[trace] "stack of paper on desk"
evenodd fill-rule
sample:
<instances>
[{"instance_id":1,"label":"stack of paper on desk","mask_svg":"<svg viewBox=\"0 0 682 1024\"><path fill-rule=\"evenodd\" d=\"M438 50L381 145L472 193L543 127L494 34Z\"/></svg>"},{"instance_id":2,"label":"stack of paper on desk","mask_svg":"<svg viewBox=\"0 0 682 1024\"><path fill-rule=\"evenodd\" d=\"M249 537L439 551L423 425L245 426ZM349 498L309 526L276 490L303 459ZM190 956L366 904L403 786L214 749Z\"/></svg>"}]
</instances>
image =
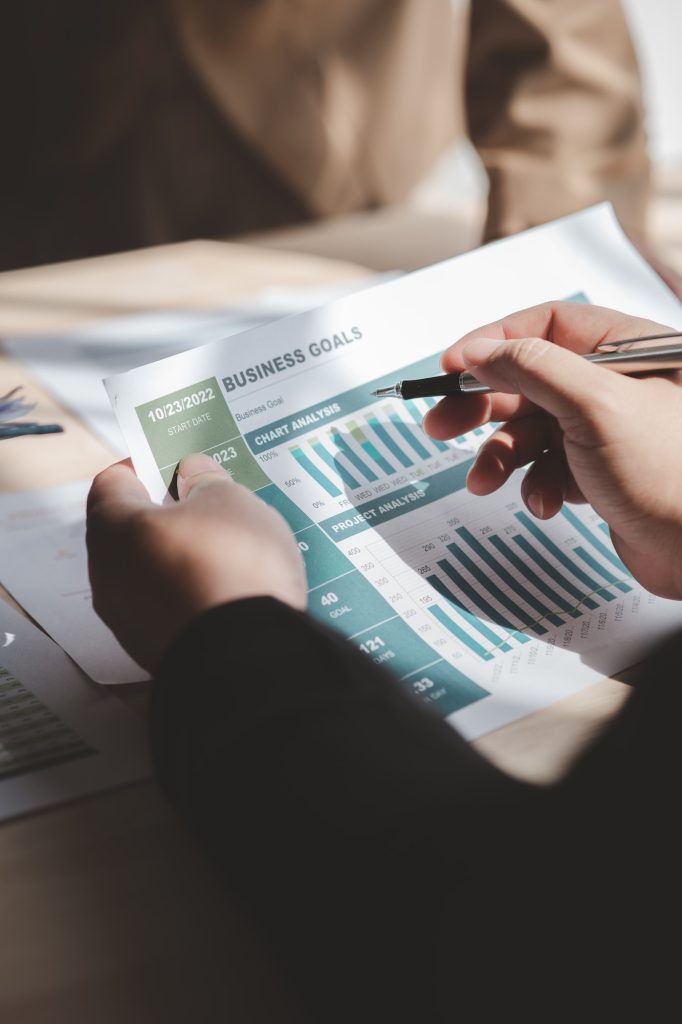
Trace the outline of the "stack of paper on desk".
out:
<instances>
[{"instance_id":1,"label":"stack of paper on desk","mask_svg":"<svg viewBox=\"0 0 682 1024\"><path fill-rule=\"evenodd\" d=\"M85 542L85 507L90 481L81 481L60 487L0 496L0 580L15 599L73 659L90 678L99 683L114 684L138 682L149 678L147 673L126 654L92 607Z\"/></svg>"},{"instance_id":2,"label":"stack of paper on desk","mask_svg":"<svg viewBox=\"0 0 682 1024\"><path fill-rule=\"evenodd\" d=\"M144 724L104 689L95 687L59 648L24 617L0 600L0 820L44 808L145 777L150 773Z\"/></svg>"},{"instance_id":3,"label":"stack of paper on desk","mask_svg":"<svg viewBox=\"0 0 682 1024\"><path fill-rule=\"evenodd\" d=\"M29 621L0 600L0 819L26 813L145 777L150 773L145 724L108 692L91 681L122 683L149 678L126 654L92 608L84 540L84 511L88 482L48 490L0 496L0 574L3 583L21 605L54 639L49 639Z\"/></svg>"}]
</instances>

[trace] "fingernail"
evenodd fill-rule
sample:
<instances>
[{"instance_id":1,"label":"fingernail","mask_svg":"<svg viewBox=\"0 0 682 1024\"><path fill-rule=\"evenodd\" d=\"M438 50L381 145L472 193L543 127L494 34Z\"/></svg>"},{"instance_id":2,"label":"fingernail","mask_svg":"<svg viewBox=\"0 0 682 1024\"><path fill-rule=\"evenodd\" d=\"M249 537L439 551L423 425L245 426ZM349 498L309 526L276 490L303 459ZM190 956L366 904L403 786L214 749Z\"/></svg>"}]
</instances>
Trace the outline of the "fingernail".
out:
<instances>
[{"instance_id":1,"label":"fingernail","mask_svg":"<svg viewBox=\"0 0 682 1024\"><path fill-rule=\"evenodd\" d=\"M193 482L199 477L205 477L209 475L218 475L229 480L230 476L219 463L208 455L197 453L185 457L178 465L175 477L175 494L171 491L172 496L181 500L185 499L193 488L201 484Z\"/></svg>"},{"instance_id":2,"label":"fingernail","mask_svg":"<svg viewBox=\"0 0 682 1024\"><path fill-rule=\"evenodd\" d=\"M467 367L472 368L476 367L486 362L491 355L500 347L501 342L495 339L477 338L470 341L465 344L461 351L462 360Z\"/></svg>"},{"instance_id":3,"label":"fingernail","mask_svg":"<svg viewBox=\"0 0 682 1024\"><path fill-rule=\"evenodd\" d=\"M544 519L544 503L542 495L536 491L527 496L525 500L528 507L534 516L539 519Z\"/></svg>"},{"instance_id":4,"label":"fingernail","mask_svg":"<svg viewBox=\"0 0 682 1024\"><path fill-rule=\"evenodd\" d=\"M221 465L215 460L209 456L204 454L196 453L183 458L178 465L177 475L180 479L187 480L200 474L215 472L223 472Z\"/></svg>"}]
</instances>

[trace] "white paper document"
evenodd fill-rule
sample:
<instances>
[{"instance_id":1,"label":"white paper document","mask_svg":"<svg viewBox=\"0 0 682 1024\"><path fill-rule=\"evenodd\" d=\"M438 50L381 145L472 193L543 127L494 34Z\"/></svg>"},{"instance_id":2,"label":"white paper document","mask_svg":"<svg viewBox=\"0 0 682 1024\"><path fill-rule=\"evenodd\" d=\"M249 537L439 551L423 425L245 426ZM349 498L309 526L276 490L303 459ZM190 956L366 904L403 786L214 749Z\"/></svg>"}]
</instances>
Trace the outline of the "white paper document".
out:
<instances>
[{"instance_id":1,"label":"white paper document","mask_svg":"<svg viewBox=\"0 0 682 1024\"><path fill-rule=\"evenodd\" d=\"M93 609L88 570L85 540L85 506L90 481L79 482L38 491L0 495L0 581L15 599L94 681L107 684L128 683L149 679L148 674L130 658Z\"/></svg>"},{"instance_id":2,"label":"white paper document","mask_svg":"<svg viewBox=\"0 0 682 1024\"><path fill-rule=\"evenodd\" d=\"M151 774L144 723L107 691L90 683L57 645L5 602L0 600L0 820L42 809L99 791L144 778Z\"/></svg>"},{"instance_id":3,"label":"white paper document","mask_svg":"<svg viewBox=\"0 0 682 1024\"><path fill-rule=\"evenodd\" d=\"M157 500L163 500L178 460L192 451L205 451L285 516L307 561L310 613L340 633L471 739L551 703L645 656L652 646L682 625L682 605L650 596L633 579L612 548L607 527L589 507L569 506L546 524L533 520L520 501L518 473L500 492L483 499L468 494L464 479L482 432L476 431L445 444L428 439L421 429L422 416L435 400L375 401L369 392L378 387L438 372L439 353L465 333L523 307L562 298L608 306L680 328L682 317L679 303L627 241L606 204L234 338L228 344L216 342L110 379L105 383L139 476Z\"/></svg>"}]
</instances>

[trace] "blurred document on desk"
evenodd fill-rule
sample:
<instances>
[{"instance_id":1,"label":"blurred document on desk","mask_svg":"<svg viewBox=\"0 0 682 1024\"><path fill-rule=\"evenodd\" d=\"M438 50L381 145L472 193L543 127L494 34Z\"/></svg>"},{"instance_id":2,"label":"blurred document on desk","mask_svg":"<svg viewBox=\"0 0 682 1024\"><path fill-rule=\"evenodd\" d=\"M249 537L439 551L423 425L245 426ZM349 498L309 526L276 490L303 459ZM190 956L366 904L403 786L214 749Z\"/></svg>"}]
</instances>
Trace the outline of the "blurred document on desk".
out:
<instances>
[{"instance_id":1,"label":"blurred document on desk","mask_svg":"<svg viewBox=\"0 0 682 1024\"><path fill-rule=\"evenodd\" d=\"M228 309L182 309L156 310L94 323L65 333L7 338L2 341L6 349L29 368L32 374L68 408L76 414L115 451L127 455L127 449L101 381L104 378L206 343L240 334L257 325L269 323L310 308L394 275L384 274L334 285L266 289L251 301Z\"/></svg>"},{"instance_id":2,"label":"blurred document on desk","mask_svg":"<svg viewBox=\"0 0 682 1024\"><path fill-rule=\"evenodd\" d=\"M475 450L486 434L479 428L446 444L428 438L421 429L422 417L435 400L375 401L370 391L400 380L437 374L440 353L465 333L520 308L555 299L599 303L680 328L682 315L679 303L626 239L607 204L338 300L325 307L253 330L236 344L215 343L112 378L106 384L138 473L154 498L162 500L180 457L202 450L286 517L307 563L310 614L342 634L407 689L471 738L539 709L637 661L682 624L682 605L648 595L633 579L612 546L606 525L589 506L567 506L549 522L539 522L527 514L519 493L520 472L500 491L483 499L469 495L464 482Z\"/></svg>"},{"instance_id":3,"label":"blurred document on desk","mask_svg":"<svg viewBox=\"0 0 682 1024\"><path fill-rule=\"evenodd\" d=\"M0 495L0 582L26 611L73 659L91 679L104 684L132 683L148 679L148 674L130 658L93 609L88 573L85 539L85 505L90 481L80 481L68 485L36 491Z\"/></svg>"},{"instance_id":4,"label":"blurred document on desk","mask_svg":"<svg viewBox=\"0 0 682 1024\"><path fill-rule=\"evenodd\" d=\"M0 600L0 820L42 809L103 790L141 779L151 774L144 724L112 695L88 681L57 645L5 602Z\"/></svg>"}]
</instances>

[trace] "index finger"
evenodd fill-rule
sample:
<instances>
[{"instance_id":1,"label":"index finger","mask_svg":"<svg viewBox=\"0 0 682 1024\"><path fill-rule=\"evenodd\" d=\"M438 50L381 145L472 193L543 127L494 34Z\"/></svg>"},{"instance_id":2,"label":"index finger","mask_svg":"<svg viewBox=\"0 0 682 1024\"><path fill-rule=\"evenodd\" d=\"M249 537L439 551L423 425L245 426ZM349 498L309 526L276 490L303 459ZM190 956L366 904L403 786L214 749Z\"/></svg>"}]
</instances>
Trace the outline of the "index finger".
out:
<instances>
[{"instance_id":1,"label":"index finger","mask_svg":"<svg viewBox=\"0 0 682 1024\"><path fill-rule=\"evenodd\" d=\"M602 343L647 335L671 329L652 321L635 317L608 308L575 301L554 301L517 311L502 319L469 332L443 353L441 360L441 369L452 373L461 372L466 369L462 356L462 350L466 343L476 338L498 339L502 341L536 337L544 338L560 346L582 354L592 351ZM527 399L519 395L493 393L489 396L484 421L505 421L537 412L537 407ZM428 416L428 431L438 438L451 436L459 432L460 411L457 404L460 399L444 399Z\"/></svg>"},{"instance_id":2,"label":"index finger","mask_svg":"<svg viewBox=\"0 0 682 1024\"><path fill-rule=\"evenodd\" d=\"M443 353L440 365L445 372L460 372L466 368L460 353L467 342L476 338L498 339L502 341L536 337L542 338L581 354L593 351L596 347L605 342L638 337L673 329L649 320L631 316L608 308L575 301L558 301L545 303L515 312L493 323L477 328L461 338Z\"/></svg>"}]
</instances>

